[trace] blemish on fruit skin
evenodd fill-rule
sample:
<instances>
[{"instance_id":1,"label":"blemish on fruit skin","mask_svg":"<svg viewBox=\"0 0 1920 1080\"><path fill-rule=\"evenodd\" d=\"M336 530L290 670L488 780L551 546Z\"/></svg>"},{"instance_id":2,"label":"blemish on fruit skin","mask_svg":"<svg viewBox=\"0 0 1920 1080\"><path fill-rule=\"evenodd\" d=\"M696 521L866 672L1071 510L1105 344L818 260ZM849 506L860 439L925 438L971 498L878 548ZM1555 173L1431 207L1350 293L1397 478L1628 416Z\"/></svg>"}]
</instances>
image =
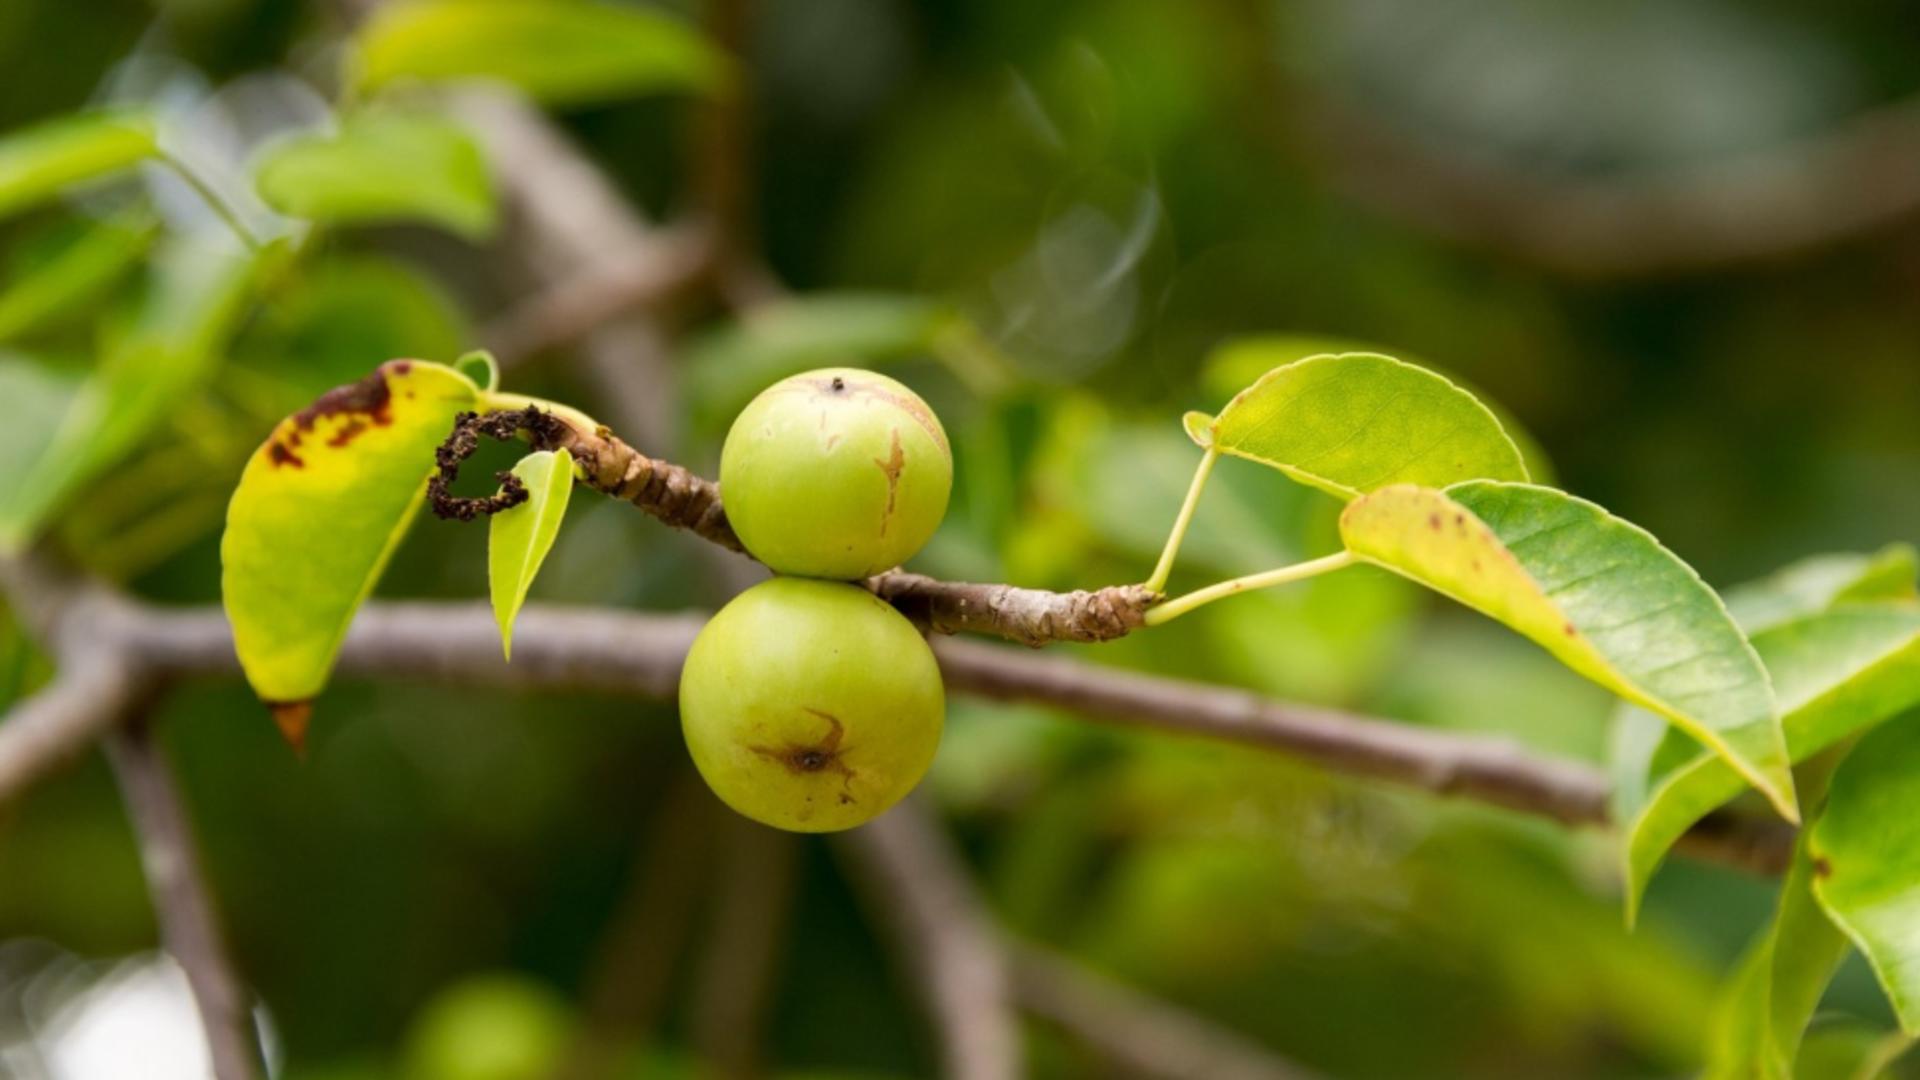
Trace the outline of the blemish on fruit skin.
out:
<instances>
[{"instance_id":1,"label":"blemish on fruit skin","mask_svg":"<svg viewBox=\"0 0 1920 1080\"><path fill-rule=\"evenodd\" d=\"M1563 630L1566 635L1570 637L1577 636L1577 631L1574 625L1570 621L1563 623Z\"/></svg>"},{"instance_id":2,"label":"blemish on fruit skin","mask_svg":"<svg viewBox=\"0 0 1920 1080\"><path fill-rule=\"evenodd\" d=\"M1430 527L1433 531L1440 531L1442 527L1442 522L1439 513L1431 513L1428 519Z\"/></svg>"},{"instance_id":3,"label":"blemish on fruit skin","mask_svg":"<svg viewBox=\"0 0 1920 1080\"><path fill-rule=\"evenodd\" d=\"M1830 878L1833 869L1828 859L1824 856L1815 856L1812 860L1811 867L1815 876L1822 879Z\"/></svg>"},{"instance_id":4,"label":"blemish on fruit skin","mask_svg":"<svg viewBox=\"0 0 1920 1080\"><path fill-rule=\"evenodd\" d=\"M887 501L883 512L879 532L882 537L886 535L888 524L896 509L898 485L905 463L905 459L898 428L891 429L891 446L888 459L884 460L877 458L871 460L885 473L888 489Z\"/></svg>"},{"instance_id":5,"label":"blemish on fruit skin","mask_svg":"<svg viewBox=\"0 0 1920 1080\"><path fill-rule=\"evenodd\" d=\"M824 736L812 744L789 744L782 748L749 746L753 753L781 764L794 774L805 775L826 772L835 772L841 775L843 789L838 797L841 805L849 805L855 802L851 794L850 786L855 774L841 759L844 726L837 716L823 710L802 706L803 711L828 722L829 728Z\"/></svg>"},{"instance_id":6,"label":"blemish on fruit skin","mask_svg":"<svg viewBox=\"0 0 1920 1080\"><path fill-rule=\"evenodd\" d=\"M304 468L304 460L294 453L288 446L276 440L269 443L268 450L269 459L276 466L291 466L295 468Z\"/></svg>"},{"instance_id":7,"label":"blemish on fruit skin","mask_svg":"<svg viewBox=\"0 0 1920 1080\"><path fill-rule=\"evenodd\" d=\"M900 394L875 381L860 379L849 380L837 375L827 379L802 380L802 384L810 386L817 394L851 398L868 397L892 406L908 414L942 450L950 452L950 445L943 429L929 407L915 396Z\"/></svg>"}]
</instances>

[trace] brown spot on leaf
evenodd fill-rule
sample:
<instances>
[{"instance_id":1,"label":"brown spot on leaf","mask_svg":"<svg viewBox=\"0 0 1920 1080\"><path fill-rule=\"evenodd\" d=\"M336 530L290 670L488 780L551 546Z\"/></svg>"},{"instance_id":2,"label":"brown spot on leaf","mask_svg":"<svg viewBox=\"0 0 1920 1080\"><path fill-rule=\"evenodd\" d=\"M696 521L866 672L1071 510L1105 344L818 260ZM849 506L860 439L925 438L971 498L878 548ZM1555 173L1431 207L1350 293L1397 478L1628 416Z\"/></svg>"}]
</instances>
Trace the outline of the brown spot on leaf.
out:
<instances>
[{"instance_id":1,"label":"brown spot on leaf","mask_svg":"<svg viewBox=\"0 0 1920 1080\"><path fill-rule=\"evenodd\" d=\"M1822 879L1830 878L1833 869L1828 859L1823 856L1814 856L1811 865L1815 876Z\"/></svg>"},{"instance_id":2,"label":"brown spot on leaf","mask_svg":"<svg viewBox=\"0 0 1920 1080\"><path fill-rule=\"evenodd\" d=\"M876 458L871 460L885 473L888 487L887 501L884 509L880 527L880 535L885 536L890 519L896 508L898 484L905 464L904 454L897 426L891 433L891 446L889 456L886 460Z\"/></svg>"},{"instance_id":3,"label":"brown spot on leaf","mask_svg":"<svg viewBox=\"0 0 1920 1080\"><path fill-rule=\"evenodd\" d=\"M276 439L269 442L267 452L270 462L277 467L290 466L294 468L303 468L305 463L290 447L289 443L297 446L297 435L285 443Z\"/></svg>"},{"instance_id":4,"label":"brown spot on leaf","mask_svg":"<svg viewBox=\"0 0 1920 1080\"><path fill-rule=\"evenodd\" d=\"M367 429L367 423L358 419L352 419L345 424L331 437L326 441L329 447L339 448L348 445L352 439Z\"/></svg>"},{"instance_id":5,"label":"brown spot on leaf","mask_svg":"<svg viewBox=\"0 0 1920 1080\"><path fill-rule=\"evenodd\" d=\"M1566 635L1570 637L1577 636L1577 631L1575 626L1569 621L1563 623L1563 630Z\"/></svg>"},{"instance_id":6,"label":"brown spot on leaf","mask_svg":"<svg viewBox=\"0 0 1920 1080\"><path fill-rule=\"evenodd\" d=\"M1438 532L1442 527L1441 517L1437 512L1429 515L1429 524L1431 529Z\"/></svg>"}]
</instances>

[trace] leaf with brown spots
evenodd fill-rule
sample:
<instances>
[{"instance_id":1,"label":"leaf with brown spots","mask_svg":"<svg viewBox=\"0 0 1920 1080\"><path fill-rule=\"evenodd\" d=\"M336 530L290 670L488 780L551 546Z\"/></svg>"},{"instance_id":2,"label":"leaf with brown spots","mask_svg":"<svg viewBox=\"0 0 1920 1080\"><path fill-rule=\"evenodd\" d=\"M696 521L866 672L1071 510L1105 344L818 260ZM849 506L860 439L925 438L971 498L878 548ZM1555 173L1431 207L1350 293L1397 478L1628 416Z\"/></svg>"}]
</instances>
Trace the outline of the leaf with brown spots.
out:
<instances>
[{"instance_id":1,"label":"leaf with brown spots","mask_svg":"<svg viewBox=\"0 0 1920 1080\"><path fill-rule=\"evenodd\" d=\"M1719 598L1695 572L1644 531L1562 491L1528 484L1474 481L1439 490L1402 485L1384 488L1351 502L1341 517L1341 534L1353 555L1401 574L1488 615L1539 644L1572 670L1662 717L1708 748L1769 797L1782 815L1795 820L1797 812L1780 717L1767 671Z\"/></svg>"},{"instance_id":2,"label":"leaf with brown spots","mask_svg":"<svg viewBox=\"0 0 1920 1080\"><path fill-rule=\"evenodd\" d=\"M322 689L354 612L373 586L422 501L435 450L460 412L481 407L481 391L467 376L441 364L393 360L358 382L327 392L308 407L280 422L248 463L230 504L222 542L223 594L241 664L256 693L265 700L289 705L307 701Z\"/></svg>"}]
</instances>

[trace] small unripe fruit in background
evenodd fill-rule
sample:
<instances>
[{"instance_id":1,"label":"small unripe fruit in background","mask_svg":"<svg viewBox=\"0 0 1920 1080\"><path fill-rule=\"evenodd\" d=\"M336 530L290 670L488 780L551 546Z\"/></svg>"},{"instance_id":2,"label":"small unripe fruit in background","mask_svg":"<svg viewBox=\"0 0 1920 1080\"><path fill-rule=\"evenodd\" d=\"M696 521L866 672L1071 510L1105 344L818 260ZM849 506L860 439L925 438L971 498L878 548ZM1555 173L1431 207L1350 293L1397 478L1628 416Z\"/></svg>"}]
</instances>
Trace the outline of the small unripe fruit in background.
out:
<instances>
[{"instance_id":1,"label":"small unripe fruit in background","mask_svg":"<svg viewBox=\"0 0 1920 1080\"><path fill-rule=\"evenodd\" d=\"M764 390L737 417L725 440L720 467L721 495L732 528L752 555L778 573L854 581L892 568L916 553L934 533L945 513L952 482L952 457L944 430L928 405L902 383L869 371L833 367L792 376Z\"/></svg>"},{"instance_id":2,"label":"small unripe fruit in background","mask_svg":"<svg viewBox=\"0 0 1920 1080\"><path fill-rule=\"evenodd\" d=\"M736 811L765 824L792 831L821 832L850 828L876 817L906 795L925 774L937 747L944 719L944 694L937 664L924 638L904 616L864 589L845 583L776 577L741 593L706 624L690 650L680 681L680 711L686 741L696 766L715 793Z\"/></svg>"},{"instance_id":3,"label":"small unripe fruit in background","mask_svg":"<svg viewBox=\"0 0 1920 1080\"><path fill-rule=\"evenodd\" d=\"M575 1021L568 1004L547 986L521 976L503 973L469 978L438 994L414 1020L407 1036L401 1075L407 1080L540 1080L555 1075L575 1039Z\"/></svg>"}]
</instances>

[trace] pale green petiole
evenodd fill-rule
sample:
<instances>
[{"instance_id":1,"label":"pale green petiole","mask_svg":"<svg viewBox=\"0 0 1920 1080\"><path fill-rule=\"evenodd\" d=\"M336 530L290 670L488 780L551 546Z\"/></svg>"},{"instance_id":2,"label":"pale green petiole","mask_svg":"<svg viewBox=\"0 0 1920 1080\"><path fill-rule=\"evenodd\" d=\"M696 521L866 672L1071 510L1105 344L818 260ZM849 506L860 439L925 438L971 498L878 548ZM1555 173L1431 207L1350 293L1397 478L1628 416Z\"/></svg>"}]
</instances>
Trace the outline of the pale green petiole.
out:
<instances>
[{"instance_id":1,"label":"pale green petiole","mask_svg":"<svg viewBox=\"0 0 1920 1080\"><path fill-rule=\"evenodd\" d=\"M230 204L201 176L184 161L171 153L162 150L154 152L156 160L188 185L201 200L251 252L257 253L262 250L262 242L245 223L236 209Z\"/></svg>"},{"instance_id":2,"label":"pale green petiole","mask_svg":"<svg viewBox=\"0 0 1920 1080\"><path fill-rule=\"evenodd\" d=\"M1218 455L1216 450L1209 446L1197 468L1185 499L1179 511L1158 564L1145 584L1148 589L1156 593L1163 590L1170 576L1177 553L1192 520L1202 492Z\"/></svg>"},{"instance_id":3,"label":"pale green petiole","mask_svg":"<svg viewBox=\"0 0 1920 1080\"><path fill-rule=\"evenodd\" d=\"M1345 567L1356 561L1351 553L1344 550L1327 556L1218 583L1195 591L1150 608L1143 617L1147 626L1160 625L1216 600L1230 596L1298 581Z\"/></svg>"}]
</instances>

